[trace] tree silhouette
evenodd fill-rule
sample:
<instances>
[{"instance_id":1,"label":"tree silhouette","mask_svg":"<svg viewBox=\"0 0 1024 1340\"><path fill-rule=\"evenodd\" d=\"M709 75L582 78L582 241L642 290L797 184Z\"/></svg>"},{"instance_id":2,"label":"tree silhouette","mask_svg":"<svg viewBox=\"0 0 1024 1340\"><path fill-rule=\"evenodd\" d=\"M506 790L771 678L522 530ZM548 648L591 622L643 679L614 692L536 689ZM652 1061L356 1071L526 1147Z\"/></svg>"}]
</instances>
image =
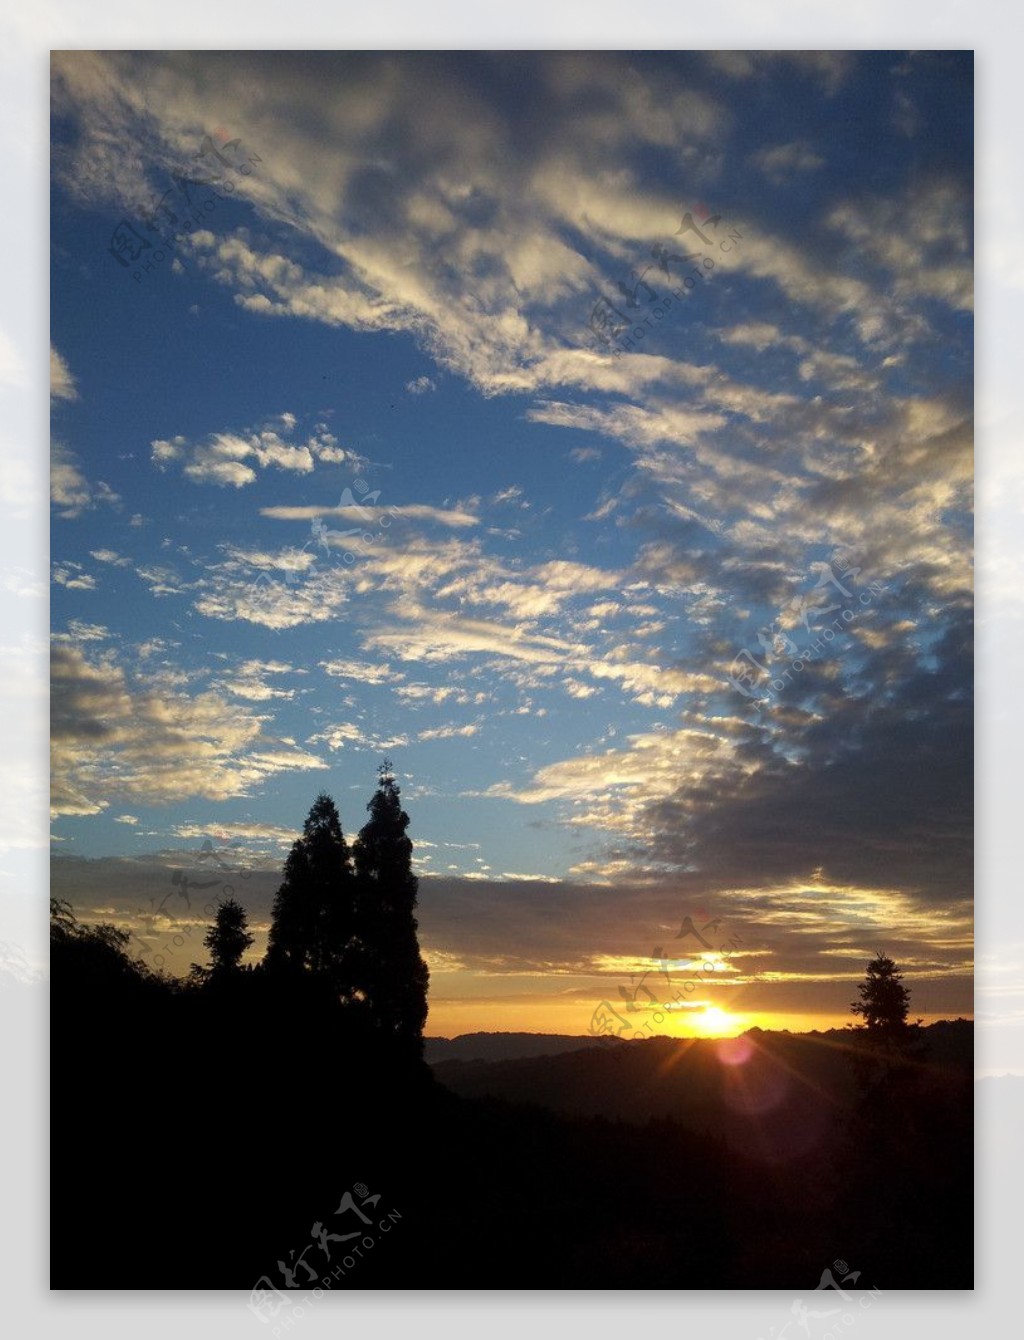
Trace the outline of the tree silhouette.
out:
<instances>
[{"instance_id":1,"label":"tree silhouette","mask_svg":"<svg viewBox=\"0 0 1024 1340\"><path fill-rule=\"evenodd\" d=\"M253 937L248 931L247 915L244 908L233 897L219 902L214 925L209 929L204 937L204 942L210 953L211 962L210 974L219 978L238 972L241 957L253 942Z\"/></svg>"},{"instance_id":2,"label":"tree silhouette","mask_svg":"<svg viewBox=\"0 0 1024 1340\"><path fill-rule=\"evenodd\" d=\"M70 903L63 899L50 898L50 951L51 973L61 977L63 983L74 981L78 989L106 989L127 983L133 985L153 983L154 976L141 960L129 955L130 932L110 924L83 925L77 919Z\"/></svg>"},{"instance_id":3,"label":"tree silhouette","mask_svg":"<svg viewBox=\"0 0 1024 1340\"><path fill-rule=\"evenodd\" d=\"M888 1043L901 1041L909 1035L907 1020L910 993L902 984L902 974L894 960L880 951L867 966L867 977L857 988L861 999L852 1003L851 1011L862 1017L864 1022L861 1028L866 1030L869 1039Z\"/></svg>"},{"instance_id":4,"label":"tree silhouette","mask_svg":"<svg viewBox=\"0 0 1024 1340\"><path fill-rule=\"evenodd\" d=\"M350 854L343 835L338 811L330 796L320 792L305 821L302 836L293 845L284 866L284 879L274 899L266 965L272 968L305 969L332 982L342 996L352 993L350 948L354 927L354 882Z\"/></svg>"},{"instance_id":5,"label":"tree silhouette","mask_svg":"<svg viewBox=\"0 0 1024 1340\"><path fill-rule=\"evenodd\" d=\"M358 977L373 1024L387 1037L417 1055L422 1052L422 1031L427 1015L428 969L420 954L414 915L419 883L411 868L412 844L406 833L410 816L401 807L400 792L388 759L379 768L378 790L367 805L371 817L359 834L354 853L358 884L357 909Z\"/></svg>"},{"instance_id":6,"label":"tree silhouette","mask_svg":"<svg viewBox=\"0 0 1024 1340\"><path fill-rule=\"evenodd\" d=\"M51 946L65 943L76 935L78 928L78 923L73 911L72 905L67 900L50 897L50 936Z\"/></svg>"}]
</instances>

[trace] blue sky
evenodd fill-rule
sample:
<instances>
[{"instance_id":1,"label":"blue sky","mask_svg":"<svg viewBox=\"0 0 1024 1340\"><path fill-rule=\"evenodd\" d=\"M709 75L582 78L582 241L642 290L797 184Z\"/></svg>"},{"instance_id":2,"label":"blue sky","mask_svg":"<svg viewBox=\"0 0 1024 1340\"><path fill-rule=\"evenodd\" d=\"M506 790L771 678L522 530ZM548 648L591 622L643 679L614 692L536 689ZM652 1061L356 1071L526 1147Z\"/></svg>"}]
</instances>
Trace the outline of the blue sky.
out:
<instances>
[{"instance_id":1,"label":"blue sky","mask_svg":"<svg viewBox=\"0 0 1024 1340\"><path fill-rule=\"evenodd\" d=\"M680 896L759 932L756 950L721 976L751 1013L837 1012L879 938L912 969L929 1012L969 1009L972 248L972 62L969 53L76 54L54 55L52 270L55 879L138 927L130 880L162 882L209 838L251 867L258 929L286 846L321 787L336 796L347 833L357 831L384 751L401 778L425 889L421 921L439 998L594 996L674 920ZM190 187L201 221L185 236L180 167L233 184ZM151 247L125 267L108 250L122 219ZM590 324L600 300L626 328L604 346ZM160 235L144 219L163 196Z\"/></svg>"}]
</instances>

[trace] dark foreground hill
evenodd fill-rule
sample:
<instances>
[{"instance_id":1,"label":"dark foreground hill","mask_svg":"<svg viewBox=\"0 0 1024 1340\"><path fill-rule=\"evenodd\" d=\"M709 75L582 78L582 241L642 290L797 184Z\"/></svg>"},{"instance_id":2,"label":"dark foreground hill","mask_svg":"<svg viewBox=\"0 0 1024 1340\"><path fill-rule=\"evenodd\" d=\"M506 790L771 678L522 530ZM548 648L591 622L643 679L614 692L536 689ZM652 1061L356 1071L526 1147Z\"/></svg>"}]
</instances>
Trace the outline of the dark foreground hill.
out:
<instances>
[{"instance_id":1,"label":"dark foreground hill","mask_svg":"<svg viewBox=\"0 0 1024 1340\"><path fill-rule=\"evenodd\" d=\"M445 1063L443 1085L424 1062L392 1052L308 982L288 988L258 971L220 989L190 990L54 957L52 999L52 1287L64 1289L243 1289L279 1326L311 1289L744 1288L813 1289L837 1256L861 1273L857 1288L970 1288L972 1279L972 1120L970 1082L960 1066L923 1059L843 1081L841 1048L814 1043L827 1059L808 1066L809 1044L797 1039L764 1041L764 1058L733 1067L734 1080L706 1048L683 1054L656 1041L483 1066L463 1065L459 1094L455 1063ZM486 1096L498 1081L526 1103ZM103 1206L103 1229L88 1211Z\"/></svg>"}]
</instances>

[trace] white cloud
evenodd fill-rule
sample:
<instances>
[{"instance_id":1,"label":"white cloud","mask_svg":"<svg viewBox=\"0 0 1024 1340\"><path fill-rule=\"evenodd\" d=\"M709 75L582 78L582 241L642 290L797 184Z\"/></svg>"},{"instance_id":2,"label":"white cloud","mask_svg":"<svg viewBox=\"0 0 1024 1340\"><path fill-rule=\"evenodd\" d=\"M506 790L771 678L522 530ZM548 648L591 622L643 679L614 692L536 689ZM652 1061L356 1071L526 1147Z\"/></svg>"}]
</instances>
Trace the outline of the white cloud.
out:
<instances>
[{"instance_id":1,"label":"white cloud","mask_svg":"<svg viewBox=\"0 0 1024 1340\"><path fill-rule=\"evenodd\" d=\"M422 504L393 505L384 507L374 503L374 515L394 519L431 522L454 529L464 529L477 525L480 518L462 508L444 509ZM368 509L364 504L332 506L328 505L272 506L260 509L260 515L279 520L313 520L317 518L335 516L352 523L380 525L379 519L375 522L365 520Z\"/></svg>"},{"instance_id":2,"label":"white cloud","mask_svg":"<svg viewBox=\"0 0 1024 1340\"><path fill-rule=\"evenodd\" d=\"M295 673L294 667L285 662L249 660L240 663L229 672L215 681L215 687L223 688L235 696L249 701L264 702L276 699L290 700L296 696L297 690L293 688L281 688L268 683L267 678L272 675L282 675Z\"/></svg>"},{"instance_id":3,"label":"white cloud","mask_svg":"<svg viewBox=\"0 0 1024 1340\"><path fill-rule=\"evenodd\" d=\"M110 630L101 625L87 623L79 620L70 620L66 633L53 633L53 641L80 643L109 640L111 636Z\"/></svg>"},{"instance_id":4,"label":"white cloud","mask_svg":"<svg viewBox=\"0 0 1024 1340\"><path fill-rule=\"evenodd\" d=\"M332 752L350 746L363 751L380 752L409 745L409 738L403 734L386 735L351 722L343 722L327 726L325 729L310 736L307 743L312 744L325 743Z\"/></svg>"},{"instance_id":5,"label":"white cloud","mask_svg":"<svg viewBox=\"0 0 1024 1340\"><path fill-rule=\"evenodd\" d=\"M70 562L53 564L51 572L51 579L55 584L63 586L69 590L93 590L97 587L96 578L84 571L81 564Z\"/></svg>"},{"instance_id":6,"label":"white cloud","mask_svg":"<svg viewBox=\"0 0 1024 1340\"><path fill-rule=\"evenodd\" d=\"M199 582L200 593L195 602L195 609L206 617L227 621L244 621L275 630L286 629L309 623L321 623L336 619L350 599L350 579L347 570L333 567L314 571L300 580L290 581L270 577L266 570L255 567L247 569L241 562L230 560L225 563L213 566Z\"/></svg>"},{"instance_id":7,"label":"white cloud","mask_svg":"<svg viewBox=\"0 0 1024 1340\"><path fill-rule=\"evenodd\" d=\"M392 652L403 660L444 661L472 653L487 653L503 659L543 664L556 662L573 649L570 645L558 638L526 632L517 627L480 619L470 619L420 606L409 600L401 608L401 612L409 622L400 627L378 629L366 635L366 646Z\"/></svg>"},{"instance_id":8,"label":"white cloud","mask_svg":"<svg viewBox=\"0 0 1024 1340\"><path fill-rule=\"evenodd\" d=\"M52 399L75 400L78 394L75 383L66 361L51 344L50 351L50 393Z\"/></svg>"},{"instance_id":9,"label":"white cloud","mask_svg":"<svg viewBox=\"0 0 1024 1340\"><path fill-rule=\"evenodd\" d=\"M300 474L313 473L317 459L332 465L348 461L358 465L362 458L338 446L336 438L325 430L318 430L304 442L294 443L285 440L278 431L278 426L288 433L295 429L296 417L288 412L278 416L275 422L256 430L215 432L202 442L192 443L180 435L170 439L158 439L151 442L151 462L163 471L172 463L181 464L183 476L198 484L210 483L237 488L245 487L257 479L257 471L269 468Z\"/></svg>"},{"instance_id":10,"label":"white cloud","mask_svg":"<svg viewBox=\"0 0 1024 1340\"><path fill-rule=\"evenodd\" d=\"M751 156L751 162L762 171L767 178L774 183L780 184L795 173L818 170L826 164L824 158L803 141L795 141L785 144L765 147Z\"/></svg>"},{"instance_id":11,"label":"white cloud","mask_svg":"<svg viewBox=\"0 0 1024 1340\"><path fill-rule=\"evenodd\" d=\"M320 665L329 676L354 680L367 684L376 685L400 681L404 676L384 663L374 664L352 660L335 659L330 661L320 661Z\"/></svg>"},{"instance_id":12,"label":"white cloud","mask_svg":"<svg viewBox=\"0 0 1024 1340\"><path fill-rule=\"evenodd\" d=\"M264 734L263 721L247 708L236 706L214 691L185 694L174 671L130 674L114 652L89 657L80 647L60 643L51 650L53 813L94 815L119 800L151 805L178 803L191 799L221 800L248 795L278 772L325 768L321 759L293 745Z\"/></svg>"},{"instance_id":13,"label":"white cloud","mask_svg":"<svg viewBox=\"0 0 1024 1340\"><path fill-rule=\"evenodd\" d=\"M75 519L84 512L103 504L115 507L121 502L120 497L102 480L93 484L88 481L79 466L76 458L69 448L58 442L54 442L51 451L51 502L60 509L59 515L65 519Z\"/></svg>"},{"instance_id":14,"label":"white cloud","mask_svg":"<svg viewBox=\"0 0 1024 1340\"><path fill-rule=\"evenodd\" d=\"M421 742L443 739L458 738L466 738L471 737L479 733L480 728L478 724L472 723L460 726L451 725L424 730L416 737Z\"/></svg>"},{"instance_id":15,"label":"white cloud","mask_svg":"<svg viewBox=\"0 0 1024 1340\"><path fill-rule=\"evenodd\" d=\"M289 845L300 836L300 830L262 822L190 822L177 825L173 828L174 836L188 840L203 838L216 838L225 843L230 839L243 840L268 841L280 846ZM231 843L224 853L237 862L238 854L233 850L237 843ZM216 848L213 853L219 855Z\"/></svg>"}]
</instances>

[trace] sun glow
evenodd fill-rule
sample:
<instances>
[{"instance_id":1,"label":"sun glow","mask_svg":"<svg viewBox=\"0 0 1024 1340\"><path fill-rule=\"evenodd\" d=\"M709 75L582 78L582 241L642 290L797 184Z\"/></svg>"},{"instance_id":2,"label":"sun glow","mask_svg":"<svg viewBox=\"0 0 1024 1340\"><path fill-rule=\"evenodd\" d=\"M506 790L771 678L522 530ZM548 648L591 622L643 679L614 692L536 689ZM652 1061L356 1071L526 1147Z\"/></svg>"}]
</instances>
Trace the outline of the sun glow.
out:
<instances>
[{"instance_id":1,"label":"sun glow","mask_svg":"<svg viewBox=\"0 0 1024 1340\"><path fill-rule=\"evenodd\" d=\"M695 1030L698 1036L707 1037L719 1037L740 1032L743 1026L741 1018L716 1006L706 1006L704 1011L695 1017L693 1021Z\"/></svg>"}]
</instances>

